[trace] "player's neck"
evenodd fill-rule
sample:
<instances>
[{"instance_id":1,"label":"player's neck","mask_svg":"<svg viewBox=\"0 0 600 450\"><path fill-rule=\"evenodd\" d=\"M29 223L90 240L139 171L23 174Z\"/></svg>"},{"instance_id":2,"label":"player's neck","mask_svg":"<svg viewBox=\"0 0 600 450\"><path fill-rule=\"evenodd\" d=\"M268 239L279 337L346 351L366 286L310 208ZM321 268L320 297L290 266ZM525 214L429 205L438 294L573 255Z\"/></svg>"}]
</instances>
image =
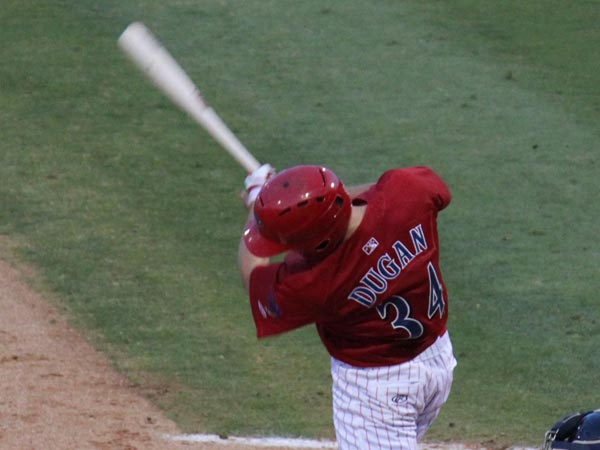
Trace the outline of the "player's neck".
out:
<instances>
[{"instance_id":1,"label":"player's neck","mask_svg":"<svg viewBox=\"0 0 600 450\"><path fill-rule=\"evenodd\" d=\"M347 230L344 239L344 241L350 238L358 228L362 222L367 208L366 203L361 205L353 205L349 222Z\"/></svg>"}]
</instances>

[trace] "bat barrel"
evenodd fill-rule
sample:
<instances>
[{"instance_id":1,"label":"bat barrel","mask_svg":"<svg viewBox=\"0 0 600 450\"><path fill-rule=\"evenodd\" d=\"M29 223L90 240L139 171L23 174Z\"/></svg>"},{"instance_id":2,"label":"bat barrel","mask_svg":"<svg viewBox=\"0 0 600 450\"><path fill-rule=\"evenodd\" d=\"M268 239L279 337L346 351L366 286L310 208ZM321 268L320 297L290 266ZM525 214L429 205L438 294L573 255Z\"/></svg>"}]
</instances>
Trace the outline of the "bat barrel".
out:
<instances>
[{"instance_id":1,"label":"bat barrel","mask_svg":"<svg viewBox=\"0 0 600 450\"><path fill-rule=\"evenodd\" d=\"M123 51L146 76L181 109L189 115L199 124L240 164L250 173L255 170L261 165L237 138L220 118L213 109L204 102L197 87L187 74L147 28L141 22L134 22L128 26L118 39L119 46Z\"/></svg>"}]
</instances>

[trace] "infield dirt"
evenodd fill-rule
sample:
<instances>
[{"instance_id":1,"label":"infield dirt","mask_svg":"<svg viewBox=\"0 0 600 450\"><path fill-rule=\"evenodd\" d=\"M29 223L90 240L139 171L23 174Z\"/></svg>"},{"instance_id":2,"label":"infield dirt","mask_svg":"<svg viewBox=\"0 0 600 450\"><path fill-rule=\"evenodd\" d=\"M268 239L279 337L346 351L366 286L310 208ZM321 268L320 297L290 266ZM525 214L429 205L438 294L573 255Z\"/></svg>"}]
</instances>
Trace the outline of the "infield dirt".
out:
<instances>
[{"instance_id":1,"label":"infield dirt","mask_svg":"<svg viewBox=\"0 0 600 450\"><path fill-rule=\"evenodd\" d=\"M226 448L232 450L254 450L247 446L205 444L167 441L164 436L182 434L176 424L164 417L160 410L136 392L127 379L117 373L104 356L93 348L76 332L53 306L25 283L23 275L27 271L14 269L4 261L0 261L0 450L203 450L213 448Z\"/></svg>"}]
</instances>

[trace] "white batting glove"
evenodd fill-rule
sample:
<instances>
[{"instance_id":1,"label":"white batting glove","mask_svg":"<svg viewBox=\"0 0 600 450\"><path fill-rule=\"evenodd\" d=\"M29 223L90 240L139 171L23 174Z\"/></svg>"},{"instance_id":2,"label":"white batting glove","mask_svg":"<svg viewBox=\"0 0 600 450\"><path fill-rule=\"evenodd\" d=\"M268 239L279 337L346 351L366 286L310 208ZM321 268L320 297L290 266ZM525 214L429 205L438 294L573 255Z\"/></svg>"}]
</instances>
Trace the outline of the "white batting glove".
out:
<instances>
[{"instance_id":1,"label":"white batting glove","mask_svg":"<svg viewBox=\"0 0 600 450\"><path fill-rule=\"evenodd\" d=\"M274 168L269 164L264 164L246 177L244 182L246 193L245 204L248 209L252 206L259 194L262 187L266 182L275 172Z\"/></svg>"}]
</instances>

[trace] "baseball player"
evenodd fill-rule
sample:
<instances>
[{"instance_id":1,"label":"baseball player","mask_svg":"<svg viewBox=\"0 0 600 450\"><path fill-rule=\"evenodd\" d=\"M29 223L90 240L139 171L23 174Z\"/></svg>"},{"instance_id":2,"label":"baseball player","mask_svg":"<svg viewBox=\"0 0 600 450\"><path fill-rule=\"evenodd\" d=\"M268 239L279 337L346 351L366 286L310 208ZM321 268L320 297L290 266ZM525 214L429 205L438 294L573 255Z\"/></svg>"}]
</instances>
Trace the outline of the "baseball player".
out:
<instances>
[{"instance_id":1,"label":"baseball player","mask_svg":"<svg viewBox=\"0 0 600 450\"><path fill-rule=\"evenodd\" d=\"M317 166L296 166L275 174L270 165L264 165L246 178L247 206L251 211L239 248L239 265L244 285L247 289L258 337L264 338L314 323L322 341L331 356L331 365L334 424L340 450L396 449L415 449L448 398L456 363L447 329L448 297L439 265L437 215L451 200L449 189L438 175L426 166L388 170L373 184L349 188L328 168ZM272 262L271 257L283 253L283 257Z\"/></svg>"}]
</instances>

